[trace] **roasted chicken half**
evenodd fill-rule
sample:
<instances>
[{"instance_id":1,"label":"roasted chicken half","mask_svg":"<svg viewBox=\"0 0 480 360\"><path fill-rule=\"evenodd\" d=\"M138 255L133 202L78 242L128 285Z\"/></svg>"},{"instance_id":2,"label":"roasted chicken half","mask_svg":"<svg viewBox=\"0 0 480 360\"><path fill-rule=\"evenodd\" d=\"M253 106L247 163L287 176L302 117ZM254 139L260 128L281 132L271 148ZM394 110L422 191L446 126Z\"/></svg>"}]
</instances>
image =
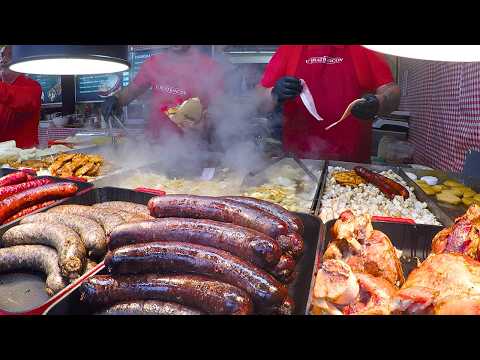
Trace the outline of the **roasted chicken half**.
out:
<instances>
[{"instance_id":1,"label":"roasted chicken half","mask_svg":"<svg viewBox=\"0 0 480 360\"><path fill-rule=\"evenodd\" d=\"M311 313L317 315L387 315L391 313L391 299L395 294L398 289L384 279L364 273L354 273L349 265L343 261L331 259L324 261L317 274L312 302L312 309Z\"/></svg>"},{"instance_id":2,"label":"roasted chicken half","mask_svg":"<svg viewBox=\"0 0 480 360\"><path fill-rule=\"evenodd\" d=\"M434 238L432 242L432 252L437 254L442 253L457 253L464 254L475 260L480 260L480 251L479 247L480 243L480 207L474 204L470 206L464 215L456 219L454 225L439 232Z\"/></svg>"},{"instance_id":3,"label":"roasted chicken half","mask_svg":"<svg viewBox=\"0 0 480 360\"><path fill-rule=\"evenodd\" d=\"M416 269L411 272L402 288L397 293L393 300L392 309L395 313L422 314L480 314L480 262L462 254L445 253L441 254L430 254L426 260Z\"/></svg>"},{"instance_id":4,"label":"roasted chicken half","mask_svg":"<svg viewBox=\"0 0 480 360\"><path fill-rule=\"evenodd\" d=\"M472 204L464 215L456 219L452 226L441 231L435 236L432 242L432 252L424 262L416 269L411 272L402 288L395 297L393 307L395 312L414 314L480 314L480 266L479 257L480 207Z\"/></svg>"},{"instance_id":5,"label":"roasted chicken half","mask_svg":"<svg viewBox=\"0 0 480 360\"><path fill-rule=\"evenodd\" d=\"M323 256L324 260L332 259L343 260L350 266L353 272L358 273L364 273L384 279L395 286L401 286L404 282L404 277L402 267L396 251L389 238L383 233L373 229L370 215L354 216L350 209L342 213L332 228L332 233L334 240L330 242Z\"/></svg>"}]
</instances>

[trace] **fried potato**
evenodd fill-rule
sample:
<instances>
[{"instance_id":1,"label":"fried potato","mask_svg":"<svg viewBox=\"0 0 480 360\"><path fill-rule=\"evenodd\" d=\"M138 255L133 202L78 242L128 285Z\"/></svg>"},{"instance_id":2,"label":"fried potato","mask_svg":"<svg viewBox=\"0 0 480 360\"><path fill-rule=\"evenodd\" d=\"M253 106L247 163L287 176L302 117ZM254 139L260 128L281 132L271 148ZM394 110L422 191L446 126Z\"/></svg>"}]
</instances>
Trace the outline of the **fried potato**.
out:
<instances>
[{"instance_id":1,"label":"fried potato","mask_svg":"<svg viewBox=\"0 0 480 360\"><path fill-rule=\"evenodd\" d=\"M444 190L446 189L444 188L447 188L442 185L435 185L431 187L435 192L436 193L440 192Z\"/></svg>"},{"instance_id":2,"label":"fried potato","mask_svg":"<svg viewBox=\"0 0 480 360\"><path fill-rule=\"evenodd\" d=\"M446 193L451 194L458 197L462 197L462 191L454 187L446 190L443 190L442 193Z\"/></svg>"},{"instance_id":3,"label":"fried potato","mask_svg":"<svg viewBox=\"0 0 480 360\"><path fill-rule=\"evenodd\" d=\"M443 184L447 186L452 188L453 187L463 187L464 185L456 181L450 180L446 180Z\"/></svg>"},{"instance_id":4,"label":"fried potato","mask_svg":"<svg viewBox=\"0 0 480 360\"><path fill-rule=\"evenodd\" d=\"M414 181L417 185L422 186L430 186L423 180L416 180Z\"/></svg>"},{"instance_id":5,"label":"fried potato","mask_svg":"<svg viewBox=\"0 0 480 360\"><path fill-rule=\"evenodd\" d=\"M447 190L446 190L436 194L436 198L438 201L453 205L457 205L461 203L462 201L462 199Z\"/></svg>"},{"instance_id":6,"label":"fried potato","mask_svg":"<svg viewBox=\"0 0 480 360\"><path fill-rule=\"evenodd\" d=\"M437 193L433 188L432 186L426 185L421 185L420 187L425 193L426 194L430 196L435 195Z\"/></svg>"}]
</instances>

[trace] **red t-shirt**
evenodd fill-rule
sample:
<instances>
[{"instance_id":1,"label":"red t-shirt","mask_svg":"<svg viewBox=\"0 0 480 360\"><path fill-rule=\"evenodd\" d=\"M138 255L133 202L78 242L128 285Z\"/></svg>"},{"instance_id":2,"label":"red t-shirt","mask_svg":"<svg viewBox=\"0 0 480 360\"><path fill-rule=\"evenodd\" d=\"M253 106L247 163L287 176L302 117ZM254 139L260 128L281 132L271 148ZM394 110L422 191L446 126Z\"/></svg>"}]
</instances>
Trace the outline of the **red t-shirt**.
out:
<instances>
[{"instance_id":1,"label":"red t-shirt","mask_svg":"<svg viewBox=\"0 0 480 360\"><path fill-rule=\"evenodd\" d=\"M393 81L390 68L383 56L358 45L320 45L296 46L286 45L279 48L268 65L261 81L262 86L268 88L273 87L278 79L284 76L293 76L304 79L314 99L317 111L324 121L319 122L309 113L299 97L285 102L284 109L283 143L285 149L305 158L368 162L370 158L371 144L371 122L357 119L352 115L331 130L325 131L328 125L338 120L351 102L368 92L375 92L377 88Z\"/></svg>"},{"instance_id":2,"label":"red t-shirt","mask_svg":"<svg viewBox=\"0 0 480 360\"><path fill-rule=\"evenodd\" d=\"M25 148L30 148L38 145L38 130L40 117L41 99L41 95L42 89L38 82L23 75L19 75L14 82L10 84L0 81L0 142L11 140L16 140L16 147Z\"/></svg>"},{"instance_id":3,"label":"red t-shirt","mask_svg":"<svg viewBox=\"0 0 480 360\"><path fill-rule=\"evenodd\" d=\"M152 56L144 62L134 80L134 84L141 87L151 87L152 93L147 130L154 138L170 133L182 134L181 129L166 116L164 112L167 108L178 105L189 98L198 97L205 109L217 94L223 94L223 86L222 73L218 63L206 55L194 49L190 49L187 54L177 55L168 52Z\"/></svg>"}]
</instances>

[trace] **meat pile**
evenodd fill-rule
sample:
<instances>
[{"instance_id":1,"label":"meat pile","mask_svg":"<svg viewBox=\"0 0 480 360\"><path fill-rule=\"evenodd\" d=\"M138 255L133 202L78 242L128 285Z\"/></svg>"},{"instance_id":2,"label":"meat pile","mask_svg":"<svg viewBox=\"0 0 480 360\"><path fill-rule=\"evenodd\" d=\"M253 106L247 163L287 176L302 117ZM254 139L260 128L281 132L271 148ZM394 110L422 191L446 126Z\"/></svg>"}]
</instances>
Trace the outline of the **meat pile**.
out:
<instances>
[{"instance_id":1,"label":"meat pile","mask_svg":"<svg viewBox=\"0 0 480 360\"><path fill-rule=\"evenodd\" d=\"M126 223L153 219L149 214L148 208L144 205L118 201L113 201L96 204L92 206L78 205L62 205L54 207L45 212L30 215L21 220L19 225L11 227L2 235L0 253L0 272L10 272L24 269L40 271L46 274L46 291L50 296L58 292L87 272L96 266L96 262L103 260L106 252L106 238L117 227Z\"/></svg>"},{"instance_id":2,"label":"meat pile","mask_svg":"<svg viewBox=\"0 0 480 360\"><path fill-rule=\"evenodd\" d=\"M158 219L121 225L110 233L107 244L108 252L104 262L110 275L95 275L81 285L81 299L97 313L108 314L290 314L294 311L294 302L288 295L288 285L295 277L296 262L303 253L303 223L300 218L277 205L261 200L244 197L216 197L185 195L168 195L152 198L148 204L149 213Z\"/></svg>"},{"instance_id":3,"label":"meat pile","mask_svg":"<svg viewBox=\"0 0 480 360\"><path fill-rule=\"evenodd\" d=\"M349 210L342 213L332 229L333 240L329 245L323 256L323 260L316 277L313 293L311 313L316 314L384 314L480 314L480 207L472 205L464 215L456 219L454 225L439 232L432 241L432 252L405 280L397 252L386 235L373 229L369 215L355 217Z\"/></svg>"}]
</instances>

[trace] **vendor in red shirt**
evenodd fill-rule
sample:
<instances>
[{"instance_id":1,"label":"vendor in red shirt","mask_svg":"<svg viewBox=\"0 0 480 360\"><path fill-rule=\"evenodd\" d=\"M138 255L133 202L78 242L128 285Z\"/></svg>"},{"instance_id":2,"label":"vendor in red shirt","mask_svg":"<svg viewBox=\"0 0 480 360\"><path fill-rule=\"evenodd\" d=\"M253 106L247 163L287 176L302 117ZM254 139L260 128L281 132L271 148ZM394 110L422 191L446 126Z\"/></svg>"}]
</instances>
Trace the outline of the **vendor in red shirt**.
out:
<instances>
[{"instance_id":1,"label":"vendor in red shirt","mask_svg":"<svg viewBox=\"0 0 480 360\"><path fill-rule=\"evenodd\" d=\"M399 87L395 84L388 64L382 55L371 51L359 45L286 45L279 47L267 66L264 75L258 88L261 96L264 110L271 111L277 106L283 106L283 146L285 150L303 158L339 160L357 162L369 162L372 144L372 119L379 114L388 114L398 107L400 95ZM324 120L320 122L310 114L299 96L302 91L300 79L304 80L312 95L317 112ZM350 103L359 98L363 99L354 105L350 116L329 130L324 130L327 126L339 120Z\"/></svg>"},{"instance_id":2,"label":"vendor in red shirt","mask_svg":"<svg viewBox=\"0 0 480 360\"><path fill-rule=\"evenodd\" d=\"M166 52L151 56L144 62L132 83L104 102L102 110L105 117L111 111L120 111L121 107L126 105L150 89L152 93L149 115L145 132L151 138L157 140L168 139L175 135L181 136L193 128L181 127L172 121L165 113L169 108L173 108L190 98L199 98L204 110L215 97L223 92L222 72L218 63L192 46L188 45L171 45ZM201 132L204 128L205 122L203 120L192 127Z\"/></svg>"},{"instance_id":3,"label":"vendor in red shirt","mask_svg":"<svg viewBox=\"0 0 480 360\"><path fill-rule=\"evenodd\" d=\"M0 48L0 142L12 140L16 140L16 146L20 148L30 148L38 145L38 130L40 117L41 99L42 89L38 82L18 73L13 72L8 69L12 56L12 46L4 46Z\"/></svg>"}]
</instances>

